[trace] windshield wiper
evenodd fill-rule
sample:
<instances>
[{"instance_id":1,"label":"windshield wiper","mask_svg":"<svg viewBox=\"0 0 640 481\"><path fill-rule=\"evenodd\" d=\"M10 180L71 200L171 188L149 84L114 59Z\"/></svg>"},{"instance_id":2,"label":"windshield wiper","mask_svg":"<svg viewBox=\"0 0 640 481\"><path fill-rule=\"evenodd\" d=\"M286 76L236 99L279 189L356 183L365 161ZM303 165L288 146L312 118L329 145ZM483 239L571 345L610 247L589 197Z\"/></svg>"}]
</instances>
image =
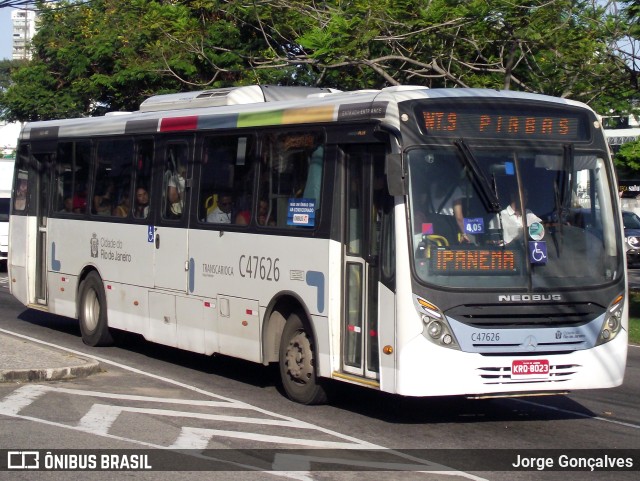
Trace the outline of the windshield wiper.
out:
<instances>
[{"instance_id":1,"label":"windshield wiper","mask_svg":"<svg viewBox=\"0 0 640 481\"><path fill-rule=\"evenodd\" d=\"M481 201L483 202L485 209L489 212L497 213L501 211L499 201L495 191L492 187L488 179L480 167L476 159L464 140L461 138L454 141L454 145L458 148L467 167L472 174L472 180L480 194Z\"/></svg>"}]
</instances>

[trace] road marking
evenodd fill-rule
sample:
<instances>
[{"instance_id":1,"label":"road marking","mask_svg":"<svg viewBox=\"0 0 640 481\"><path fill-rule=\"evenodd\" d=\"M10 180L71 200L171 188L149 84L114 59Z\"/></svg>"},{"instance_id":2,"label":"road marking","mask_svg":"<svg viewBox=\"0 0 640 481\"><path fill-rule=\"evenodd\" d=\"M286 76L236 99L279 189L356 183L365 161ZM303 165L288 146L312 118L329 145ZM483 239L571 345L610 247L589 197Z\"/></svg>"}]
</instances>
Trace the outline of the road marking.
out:
<instances>
[{"instance_id":1,"label":"road marking","mask_svg":"<svg viewBox=\"0 0 640 481\"><path fill-rule=\"evenodd\" d=\"M249 440L270 443L330 449L352 449L369 448L373 449L378 446L366 444L362 445L355 445L352 443L343 443L310 439L304 439L262 434L257 433L211 429L191 427L183 427L181 435L171 447L175 449L206 449L210 441L215 437L220 437Z\"/></svg>"},{"instance_id":2,"label":"road marking","mask_svg":"<svg viewBox=\"0 0 640 481\"><path fill-rule=\"evenodd\" d=\"M78 351L5 330L0 328L1 332L77 355L89 357L105 364L111 365L127 371L145 376L226 402L215 402L215 407L232 407L251 410L276 420L283 426L312 430L342 440L342 442L284 437L248 432L204 429L184 426L176 440L189 445L201 443L206 439L211 440L214 435L250 440L260 440L285 444L296 444L304 446L325 446L321 443L333 443L332 447L359 449L385 449L388 454L395 454L399 458L412 461L426 469L415 473L434 474L433 468L438 468L438 474L463 477L477 481L486 479L468 473L451 469L380 445L372 444L354 437L273 412L168 378L147 372L84 352ZM141 440L113 435L105 431L122 411L136 411L140 413L157 414L161 411L167 413L179 413L179 417L194 417L202 419L202 415L195 415L181 411L173 411L127 407L112 410L110 405L97 409L88 417L75 426L19 414L20 410L47 392L61 392L72 395L87 396L95 396L101 398L135 401L184 403L190 405L201 401L168 400L163 398L156 398L89 391L81 391L70 389L28 384L19 388L0 402L0 414L45 424L94 434L112 439L123 440L145 446L162 449L173 449L169 446L163 446ZM307 480L310 473L264 471L269 474ZM240 466L254 471L263 471L253 466ZM235 465L241 464L226 460L219 461ZM202 455L197 456L209 459L217 459Z\"/></svg>"},{"instance_id":3,"label":"road marking","mask_svg":"<svg viewBox=\"0 0 640 481\"><path fill-rule=\"evenodd\" d=\"M45 424L89 433L113 439L123 440L148 447L177 450L187 449L205 450L213 439L218 438L245 440L276 444L328 449L381 449L382 447L325 429L319 430L341 438L350 438L356 442L341 442L248 432L183 426L173 445L163 446L137 439L111 435L108 430L122 413L127 413L215 421L274 426L290 429L318 430L317 426L293 419L285 420L280 415L259 410L278 419L259 418L201 413L152 408L107 405L98 403L94 404L75 426L18 414L22 410L46 394L60 394L153 403L190 404L188 400L127 395L90 391L83 391L46 385L27 384L15 390L0 401L0 414ZM452 471L447 467L392 450L386 450L390 454L394 454L400 459L406 459L415 463L401 463L389 462L380 464L388 470L409 470L416 473L427 474L456 475L479 481L484 479L461 471ZM293 460L299 466L308 466L293 473L291 467L285 472L277 470L287 466L288 458L276 458L269 474L304 480L312 479L306 476L310 464L318 462L362 467L369 466L365 461L350 459L302 456ZM193 400L194 405L211 407L215 409L233 407L256 411L255 407L242 403L225 403ZM200 458L222 462L252 470L261 470L253 466L248 466L227 460L196 453L190 454Z\"/></svg>"},{"instance_id":4,"label":"road marking","mask_svg":"<svg viewBox=\"0 0 640 481\"><path fill-rule=\"evenodd\" d=\"M573 411L546 405L524 399L510 398L510 400L521 403L562 413L595 420L623 426L635 429L640 429L640 425L615 420Z\"/></svg>"},{"instance_id":5,"label":"road marking","mask_svg":"<svg viewBox=\"0 0 640 481\"><path fill-rule=\"evenodd\" d=\"M309 429L314 427L305 423L259 418L252 418L240 416L232 416L169 410L150 408L142 408L115 406L100 404L94 404L87 414L81 419L80 424L91 429L100 428L100 432L106 432L121 413L133 413L182 418L193 418L201 420L232 422L242 424L250 424L276 426L283 427ZM353 442L349 444L353 447Z\"/></svg>"},{"instance_id":6,"label":"road marking","mask_svg":"<svg viewBox=\"0 0 640 481\"><path fill-rule=\"evenodd\" d=\"M50 387L43 385L31 385L29 389L20 388L14 391L10 394L0 401L0 413L10 415L15 415L23 409L33 403L38 398L50 391Z\"/></svg>"}]
</instances>

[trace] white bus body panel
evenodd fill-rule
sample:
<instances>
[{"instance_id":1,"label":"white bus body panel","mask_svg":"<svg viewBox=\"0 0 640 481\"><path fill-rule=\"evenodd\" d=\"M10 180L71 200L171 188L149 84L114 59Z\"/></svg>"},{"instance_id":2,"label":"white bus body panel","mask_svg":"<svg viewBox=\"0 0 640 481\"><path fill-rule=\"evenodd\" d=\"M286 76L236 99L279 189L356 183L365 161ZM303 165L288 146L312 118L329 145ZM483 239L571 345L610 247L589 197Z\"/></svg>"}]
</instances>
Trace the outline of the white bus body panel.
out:
<instances>
[{"instance_id":1,"label":"white bus body panel","mask_svg":"<svg viewBox=\"0 0 640 481\"><path fill-rule=\"evenodd\" d=\"M475 353L464 353L460 351L446 348L436 347L421 335L417 336L399 351L398 358L398 380L396 393L409 396L470 395L480 395L488 393L501 393L549 391L568 391L580 389L615 387L622 383L627 350L628 337L627 332L623 329L613 341L591 349L553 355L547 354L538 357L548 360L551 367L551 375L547 381L526 381L506 380L499 382L485 379L481 376L487 373L486 368L501 368L508 375L513 360L523 359L523 356L485 356ZM556 365L571 366L571 374L554 378L554 374ZM526 359L537 359L528 355Z\"/></svg>"},{"instance_id":2,"label":"white bus body panel","mask_svg":"<svg viewBox=\"0 0 640 481\"><path fill-rule=\"evenodd\" d=\"M181 228L155 227L155 235L159 240L157 248L154 240L154 277L155 287L158 288L180 291L186 294L187 282L187 267L185 263L187 259L187 253L188 233L187 229Z\"/></svg>"},{"instance_id":3,"label":"white bus body panel","mask_svg":"<svg viewBox=\"0 0 640 481\"><path fill-rule=\"evenodd\" d=\"M329 244L328 240L262 236L233 232L160 228L145 226L59 219L48 219L48 258L49 312L76 318L78 282L84 269L88 267L97 270L104 282L110 327L142 334L147 340L204 354L221 353L256 362L263 362L262 342L264 315L269 304L278 294L294 291L310 316L320 346L329 346L328 309ZM323 347L319 359L323 375L331 374L331 357L327 347ZM159 233L161 246L165 242L166 252L159 256L154 233ZM291 256L292 252L305 252L309 255ZM23 256L15 256L14 261L24 261ZM26 286L26 278L16 284ZM180 247L170 249L172 241ZM157 267L166 261L165 269Z\"/></svg>"},{"instance_id":4,"label":"white bus body panel","mask_svg":"<svg viewBox=\"0 0 640 481\"><path fill-rule=\"evenodd\" d=\"M380 390L388 392L395 392L397 369L395 348L391 354L384 354L383 347L388 345L393 347L396 346L396 332L397 328L396 321L396 294L383 285L379 283L378 290L378 305L379 309L378 330L378 335L379 343L378 350L380 358L379 373Z\"/></svg>"},{"instance_id":5,"label":"white bus body panel","mask_svg":"<svg viewBox=\"0 0 640 481\"><path fill-rule=\"evenodd\" d=\"M30 290L29 285L33 286L34 282L28 283L28 279L33 279L35 270L35 242L30 241L29 233L35 231L36 227L36 219L24 216L12 216L9 247L10 251L9 272L9 283L11 292L19 301L25 305L32 303L33 299L33 293L30 294Z\"/></svg>"},{"instance_id":6,"label":"white bus body panel","mask_svg":"<svg viewBox=\"0 0 640 481\"><path fill-rule=\"evenodd\" d=\"M286 292L295 293L310 316L317 337L321 337L318 346L329 346L327 320L329 300L327 284L329 272L328 249L329 241L320 239L294 238L264 235L260 236L235 232L200 230L190 230L189 235L189 258L184 260L189 264L188 289L190 295L205 299L217 299L217 331L218 352L257 362L263 361L262 344L264 315L270 302L279 295ZM328 353L320 352L321 365L328 364Z\"/></svg>"}]
</instances>

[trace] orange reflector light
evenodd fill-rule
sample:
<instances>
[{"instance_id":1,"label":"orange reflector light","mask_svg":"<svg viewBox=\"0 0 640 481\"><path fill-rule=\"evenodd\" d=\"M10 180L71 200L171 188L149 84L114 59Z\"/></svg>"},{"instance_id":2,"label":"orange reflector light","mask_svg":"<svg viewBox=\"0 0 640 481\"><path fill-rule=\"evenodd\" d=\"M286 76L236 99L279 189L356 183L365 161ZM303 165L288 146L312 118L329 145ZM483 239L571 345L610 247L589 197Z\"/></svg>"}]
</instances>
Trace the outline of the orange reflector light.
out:
<instances>
[{"instance_id":1,"label":"orange reflector light","mask_svg":"<svg viewBox=\"0 0 640 481\"><path fill-rule=\"evenodd\" d=\"M421 306L428 309L437 311L438 309L436 306L423 299L419 298L417 298L418 301Z\"/></svg>"},{"instance_id":2,"label":"orange reflector light","mask_svg":"<svg viewBox=\"0 0 640 481\"><path fill-rule=\"evenodd\" d=\"M383 347L383 353L389 355L393 353L393 347L389 345L387 345Z\"/></svg>"}]
</instances>

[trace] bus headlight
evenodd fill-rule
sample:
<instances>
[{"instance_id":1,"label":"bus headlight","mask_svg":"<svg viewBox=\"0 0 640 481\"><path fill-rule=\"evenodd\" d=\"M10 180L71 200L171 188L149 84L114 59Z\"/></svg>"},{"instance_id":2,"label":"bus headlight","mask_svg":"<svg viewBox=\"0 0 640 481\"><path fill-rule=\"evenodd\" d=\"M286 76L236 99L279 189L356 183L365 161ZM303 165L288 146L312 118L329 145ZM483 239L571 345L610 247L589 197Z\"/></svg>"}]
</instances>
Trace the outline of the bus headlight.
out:
<instances>
[{"instance_id":1,"label":"bus headlight","mask_svg":"<svg viewBox=\"0 0 640 481\"><path fill-rule=\"evenodd\" d=\"M622 320L624 304L624 296L619 294L609 306L606 312L604 322L602 326L598 340L596 344L597 345L603 344L614 339L620 331L622 327Z\"/></svg>"},{"instance_id":2,"label":"bus headlight","mask_svg":"<svg viewBox=\"0 0 640 481\"><path fill-rule=\"evenodd\" d=\"M434 339L438 339L441 337L443 329L442 325L440 321L434 320L429 320L428 316L423 316L423 320L427 325L427 331L430 337Z\"/></svg>"},{"instance_id":3,"label":"bus headlight","mask_svg":"<svg viewBox=\"0 0 640 481\"><path fill-rule=\"evenodd\" d=\"M423 336L428 340L436 345L456 349L460 349L456 341L452 331L444 315L438 307L431 303L419 297L415 296L416 306L424 326L423 331Z\"/></svg>"}]
</instances>

